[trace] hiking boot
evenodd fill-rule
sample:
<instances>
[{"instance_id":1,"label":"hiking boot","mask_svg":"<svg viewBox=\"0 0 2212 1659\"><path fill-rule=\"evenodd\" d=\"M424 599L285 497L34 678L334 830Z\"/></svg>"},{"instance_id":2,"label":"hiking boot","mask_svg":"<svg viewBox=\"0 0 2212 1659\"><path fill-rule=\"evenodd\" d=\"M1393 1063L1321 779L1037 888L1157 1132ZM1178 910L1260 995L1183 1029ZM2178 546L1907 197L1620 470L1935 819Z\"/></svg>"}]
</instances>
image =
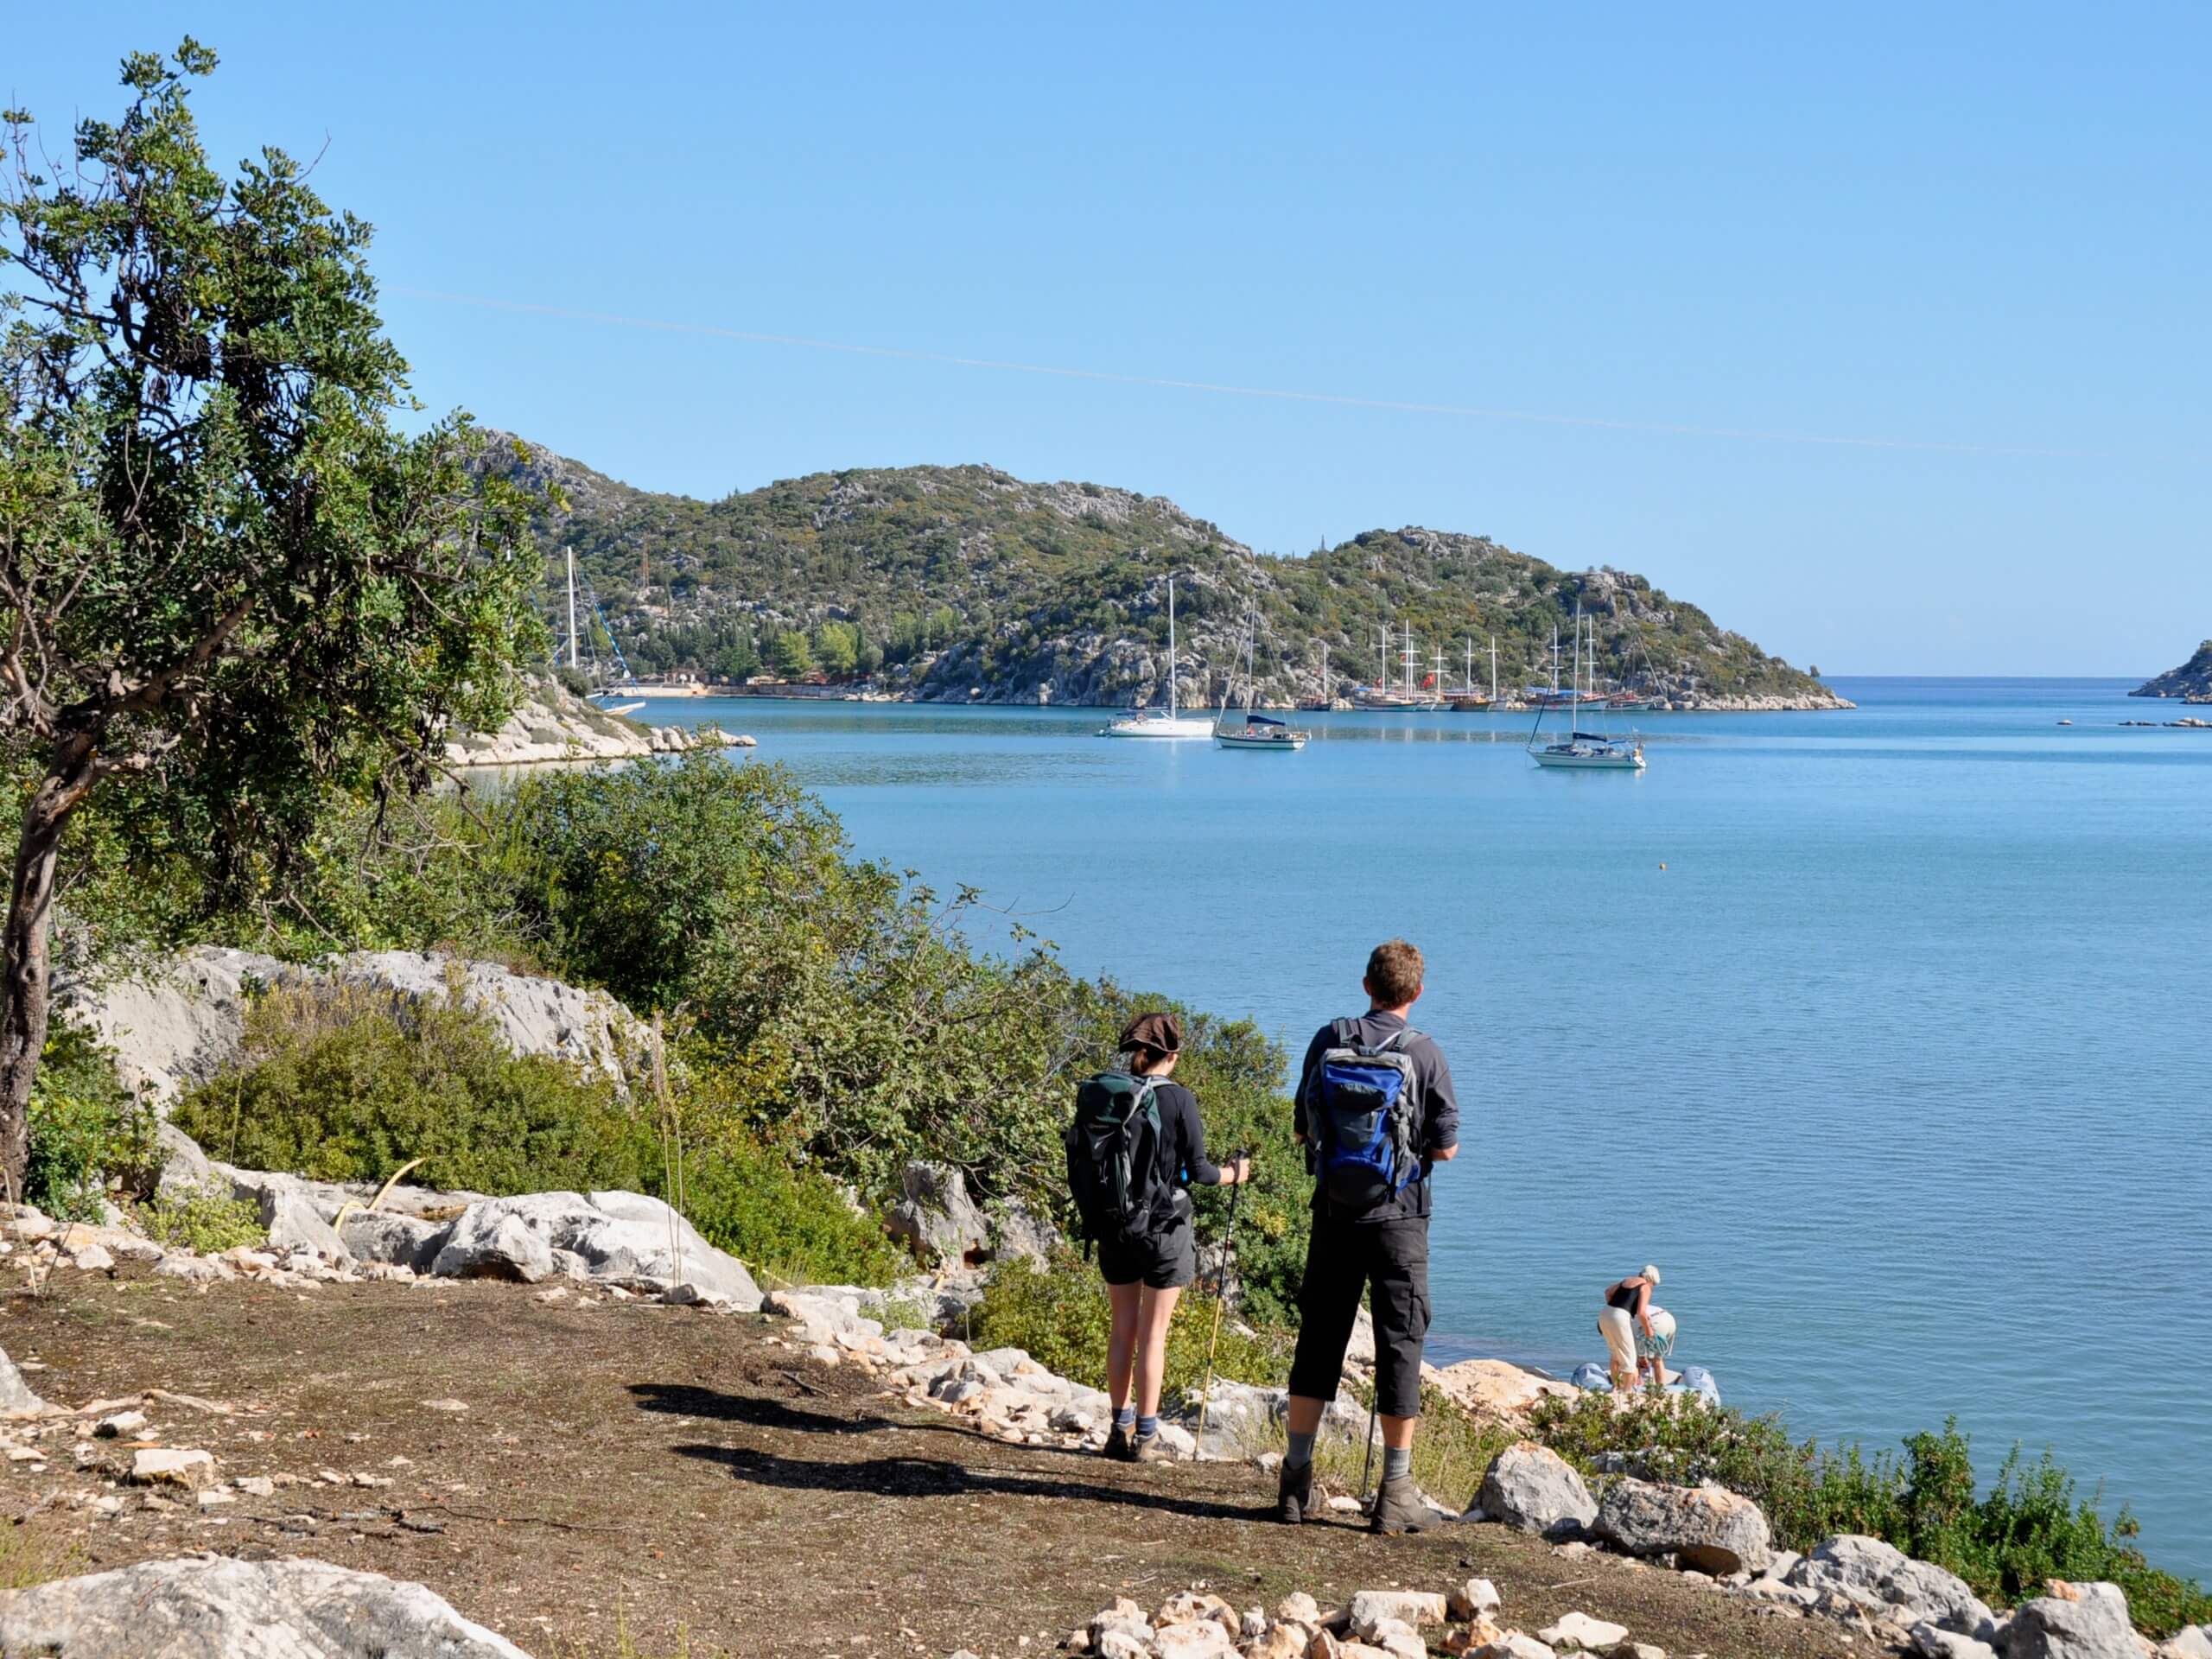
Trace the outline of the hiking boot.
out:
<instances>
[{"instance_id":1,"label":"hiking boot","mask_svg":"<svg viewBox=\"0 0 2212 1659\"><path fill-rule=\"evenodd\" d=\"M1387 1535L1422 1531L1432 1523L1433 1513L1420 1493L1411 1474L1385 1478L1375 1501L1371 1525L1374 1533Z\"/></svg>"},{"instance_id":2,"label":"hiking boot","mask_svg":"<svg viewBox=\"0 0 2212 1659\"><path fill-rule=\"evenodd\" d=\"M1103 1456L1110 1460L1128 1462L1136 1460L1136 1450L1129 1430L1117 1423L1113 1427L1103 1450Z\"/></svg>"},{"instance_id":3,"label":"hiking boot","mask_svg":"<svg viewBox=\"0 0 2212 1659\"><path fill-rule=\"evenodd\" d=\"M1173 1461L1173 1456L1160 1435L1156 1433L1140 1437L1135 1440L1131 1460L1140 1464L1158 1464Z\"/></svg>"},{"instance_id":4,"label":"hiking boot","mask_svg":"<svg viewBox=\"0 0 2212 1659\"><path fill-rule=\"evenodd\" d=\"M1318 1508L1314 1491L1313 1468L1310 1461L1294 1469L1286 1462L1279 1474L1278 1518L1287 1524L1298 1525L1316 1515Z\"/></svg>"}]
</instances>

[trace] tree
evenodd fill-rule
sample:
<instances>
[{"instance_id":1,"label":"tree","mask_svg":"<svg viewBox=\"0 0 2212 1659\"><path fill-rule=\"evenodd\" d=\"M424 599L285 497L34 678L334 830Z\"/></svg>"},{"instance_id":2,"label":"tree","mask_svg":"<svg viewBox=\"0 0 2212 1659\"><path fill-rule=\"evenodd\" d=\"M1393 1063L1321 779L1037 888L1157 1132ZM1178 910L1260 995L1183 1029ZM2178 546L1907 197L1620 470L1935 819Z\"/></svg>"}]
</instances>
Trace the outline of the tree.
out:
<instances>
[{"instance_id":1,"label":"tree","mask_svg":"<svg viewBox=\"0 0 2212 1659\"><path fill-rule=\"evenodd\" d=\"M830 675L841 677L853 674L858 666L861 644L859 628L849 623L830 621L822 624L817 630L815 645L820 664Z\"/></svg>"},{"instance_id":2,"label":"tree","mask_svg":"<svg viewBox=\"0 0 2212 1659\"><path fill-rule=\"evenodd\" d=\"M794 630L779 634L772 642L772 657L777 671L786 678L798 678L812 671L814 662L804 631Z\"/></svg>"},{"instance_id":3,"label":"tree","mask_svg":"<svg viewBox=\"0 0 2212 1659\"><path fill-rule=\"evenodd\" d=\"M760 671L761 661L750 631L741 627L728 644L717 653L715 663L715 669L727 679L741 683Z\"/></svg>"},{"instance_id":4,"label":"tree","mask_svg":"<svg viewBox=\"0 0 2212 1659\"><path fill-rule=\"evenodd\" d=\"M171 59L134 54L122 67L130 99L119 122L80 122L72 163L48 179L27 112L5 112L13 167L0 185L0 263L12 280L0 342L0 746L27 779L7 910L0 1002L0 1177L21 1191L28 1103L48 1028L50 931L57 868L72 819L95 795L130 809L118 818L190 826L171 842L204 867L210 899L280 866L336 788L386 797L429 782L450 724L495 725L516 699L516 663L539 640L527 598L536 573L518 490L471 476L474 434L457 416L410 440L391 429L390 415L410 407L404 361L382 333L365 256L371 228L319 200L297 162L271 148L227 182L211 168L192 118L186 81L212 73L215 55L188 38Z\"/></svg>"}]
</instances>

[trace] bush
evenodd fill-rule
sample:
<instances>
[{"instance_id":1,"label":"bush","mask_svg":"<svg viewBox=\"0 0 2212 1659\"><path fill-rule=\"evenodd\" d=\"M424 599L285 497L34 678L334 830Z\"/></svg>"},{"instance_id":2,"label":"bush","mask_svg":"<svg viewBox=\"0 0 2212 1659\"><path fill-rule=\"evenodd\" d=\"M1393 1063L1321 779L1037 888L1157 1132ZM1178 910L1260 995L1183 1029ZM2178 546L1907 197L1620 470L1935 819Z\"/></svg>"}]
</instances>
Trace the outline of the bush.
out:
<instances>
[{"instance_id":1,"label":"bush","mask_svg":"<svg viewBox=\"0 0 2212 1659\"><path fill-rule=\"evenodd\" d=\"M982 1301L973 1312L969 1341L978 1351L1005 1346L1022 1348L1040 1365L1077 1382L1104 1388L1111 1316L1107 1291L1095 1265L1069 1254L1045 1268L1026 1261L1003 1262L996 1268ZM1215 1298L1195 1286L1182 1296L1169 1331L1162 1395L1164 1403L1196 1395L1205 1378L1207 1346L1213 1328ZM1214 1367L1217 1377L1278 1387L1287 1380L1290 1351L1282 1338L1249 1332L1224 1319Z\"/></svg>"},{"instance_id":2,"label":"bush","mask_svg":"<svg viewBox=\"0 0 2212 1659\"><path fill-rule=\"evenodd\" d=\"M2133 1543L2138 1526L2126 1510L2109 1526L2048 1453L2031 1465L2016 1447L1986 1493L1978 1497L1968 1441L1952 1419L1941 1432L1908 1437L1904 1461L1883 1453L1868 1459L1856 1445L1829 1451L1811 1441L1796 1445L1772 1417L1750 1419L1734 1408L1705 1409L1669 1396L1643 1396L1624 1406L1602 1392L1541 1402L1532 1418L1536 1436L1589 1473L1610 1453L1640 1477L1681 1484L1711 1479L1760 1503L1782 1547L1802 1551L1840 1532L1866 1533L1956 1573L1984 1598L2003 1606L2039 1593L2045 1579L2110 1580L2126 1588L2138 1626L2156 1636L2212 1618L2212 1600L2196 1584L2152 1568Z\"/></svg>"},{"instance_id":3,"label":"bush","mask_svg":"<svg viewBox=\"0 0 2212 1659\"><path fill-rule=\"evenodd\" d=\"M149 1236L165 1246L181 1247L206 1255L239 1247L266 1243L267 1235L258 1218L258 1206L212 1187L206 1187L183 1197L157 1197L137 1209L137 1220Z\"/></svg>"},{"instance_id":4,"label":"bush","mask_svg":"<svg viewBox=\"0 0 2212 1659\"><path fill-rule=\"evenodd\" d=\"M512 1055L489 1020L448 1001L411 999L349 988L324 987L268 992L248 1013L244 1065L188 1093L172 1115L181 1128L233 1161L330 1180L383 1180L408 1160L423 1160L413 1178L426 1185L502 1194L553 1189L645 1189L660 1160L653 1132L602 1079L582 1077L561 1059Z\"/></svg>"},{"instance_id":5,"label":"bush","mask_svg":"<svg viewBox=\"0 0 2212 1659\"><path fill-rule=\"evenodd\" d=\"M160 1166L154 1114L122 1084L115 1071L113 1054L83 1030L58 1017L51 1021L29 1103L25 1200L50 1216L66 1221L98 1221L111 1186L140 1192L149 1189Z\"/></svg>"},{"instance_id":6,"label":"bush","mask_svg":"<svg viewBox=\"0 0 2212 1659\"><path fill-rule=\"evenodd\" d=\"M734 1135L721 1146L689 1157L684 1193L690 1220L709 1242L739 1257L763 1280L771 1283L886 1285L911 1265L876 1222L855 1210L837 1184L815 1171L797 1167L785 1154L745 1137Z\"/></svg>"}]
</instances>

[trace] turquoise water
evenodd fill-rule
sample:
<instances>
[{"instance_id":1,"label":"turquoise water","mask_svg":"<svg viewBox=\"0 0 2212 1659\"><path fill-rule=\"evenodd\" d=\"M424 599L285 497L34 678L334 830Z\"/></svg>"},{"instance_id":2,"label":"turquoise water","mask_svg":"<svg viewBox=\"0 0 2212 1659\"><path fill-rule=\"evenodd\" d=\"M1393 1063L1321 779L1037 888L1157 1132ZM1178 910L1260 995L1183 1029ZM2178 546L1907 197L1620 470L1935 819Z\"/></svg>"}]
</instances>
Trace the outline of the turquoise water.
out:
<instances>
[{"instance_id":1,"label":"turquoise water","mask_svg":"<svg viewBox=\"0 0 2212 1659\"><path fill-rule=\"evenodd\" d=\"M1560 1369L1603 1352L1593 1325L1600 1287L1648 1259L1662 1267L1681 1359L1709 1365L1734 1403L1783 1412L1796 1432L1884 1445L1956 1414L1987 1471L2018 1439L2136 1509L2155 1561L2211 1575L2212 1178L2206 1021L2212 1017L2212 732L2119 729L2120 719L2174 717L2177 706L2126 700L2126 682L1839 680L1857 713L1639 717L1651 764L1644 776L1539 772L1522 753L1526 716L1316 716L1317 741L1296 757L1096 739L1100 712L755 703L655 704L647 716L747 729L836 808L861 852L984 892L1058 944L1070 966L1253 1018L1294 1049L1322 1019L1355 1009L1368 946L1403 933L1427 953L1430 991L1415 1016L1451 1056L1466 1109L1466 1152L1438 1177L1434 1357L1497 1353Z\"/></svg>"}]
</instances>

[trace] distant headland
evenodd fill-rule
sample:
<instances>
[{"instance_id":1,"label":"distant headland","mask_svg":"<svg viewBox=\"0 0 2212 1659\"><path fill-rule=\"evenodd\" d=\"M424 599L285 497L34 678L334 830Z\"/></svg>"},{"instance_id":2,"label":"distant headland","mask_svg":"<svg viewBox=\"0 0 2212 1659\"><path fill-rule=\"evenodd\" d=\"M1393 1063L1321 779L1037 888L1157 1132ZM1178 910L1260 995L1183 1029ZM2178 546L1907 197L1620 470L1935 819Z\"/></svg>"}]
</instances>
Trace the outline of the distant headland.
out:
<instances>
[{"instance_id":1,"label":"distant headland","mask_svg":"<svg viewBox=\"0 0 2212 1659\"><path fill-rule=\"evenodd\" d=\"M1510 699L1525 686L1551 684L1554 640L1571 665L1577 607L1594 630L1595 678L1602 690L1666 709L1827 709L1853 707L1818 680L1637 575L1608 567L1570 573L1482 537L1420 528L1373 530L1302 556L1258 552L1165 499L1086 482L1029 483L984 465L855 469L780 481L713 501L640 491L520 439L494 442L487 463L562 495L538 517L552 607L565 628L565 550L575 555L584 626L605 659L636 674L741 682L763 673L921 702L1118 706L1166 702L1167 577L1177 577L1179 700L1209 707L1241 694L1249 634L1258 704L1276 707L1341 700L1380 680L1436 694Z\"/></svg>"},{"instance_id":2,"label":"distant headland","mask_svg":"<svg viewBox=\"0 0 2212 1659\"><path fill-rule=\"evenodd\" d=\"M2212 702L2212 639L2205 639L2186 663L2152 679L2128 695L2132 696L2179 699L2193 702Z\"/></svg>"}]
</instances>

